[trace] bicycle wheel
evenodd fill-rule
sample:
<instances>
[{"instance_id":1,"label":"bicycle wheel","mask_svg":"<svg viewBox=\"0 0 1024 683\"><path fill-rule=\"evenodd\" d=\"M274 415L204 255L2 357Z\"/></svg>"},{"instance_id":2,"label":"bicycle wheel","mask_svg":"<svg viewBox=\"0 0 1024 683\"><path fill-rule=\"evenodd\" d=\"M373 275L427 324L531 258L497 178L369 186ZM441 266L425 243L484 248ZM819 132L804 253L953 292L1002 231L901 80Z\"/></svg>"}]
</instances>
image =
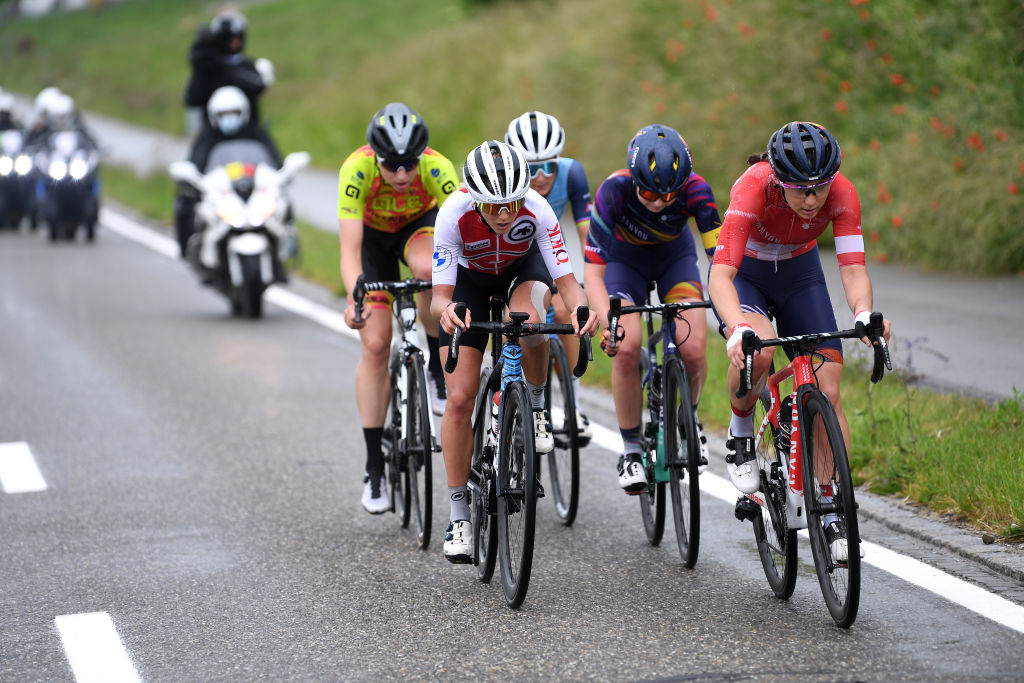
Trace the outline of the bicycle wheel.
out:
<instances>
[{"instance_id":1,"label":"bicycle wheel","mask_svg":"<svg viewBox=\"0 0 1024 683\"><path fill-rule=\"evenodd\" d=\"M550 343L548 379L545 390L545 401L551 420L554 447L547 457L552 496L558 517L564 525L571 526L577 513L579 490L579 451L574 392L571 371L565 349L560 339L554 337Z\"/></svg>"},{"instance_id":2,"label":"bicycle wheel","mask_svg":"<svg viewBox=\"0 0 1024 683\"><path fill-rule=\"evenodd\" d=\"M401 415L399 409L399 403L402 399L401 393L397 384L397 374L393 372L391 383L391 396L388 411L388 418L383 431L381 446L387 484L390 489L390 498L392 509L398 516L402 528L407 528L409 517L406 489L403 478L403 466L401 461L404 456L402 452L401 429Z\"/></svg>"},{"instance_id":3,"label":"bicycle wheel","mask_svg":"<svg viewBox=\"0 0 1024 683\"><path fill-rule=\"evenodd\" d=\"M429 546L432 517L432 444L427 389L422 357L416 354L409 356L407 403L406 460L404 470L404 477L407 500L407 511L415 521L417 543L422 550Z\"/></svg>"},{"instance_id":4,"label":"bicycle wheel","mask_svg":"<svg viewBox=\"0 0 1024 683\"><path fill-rule=\"evenodd\" d=\"M797 576L797 531L788 529L786 519L788 482L786 476L789 452L776 449L776 429L769 423L756 444L756 453L761 471L761 490L765 503L758 506L758 513L753 520L754 537L764 572L770 586L776 596L787 600L793 593ZM765 387L754 407L753 422L756 427L762 424L771 404L771 395Z\"/></svg>"},{"instance_id":5,"label":"bicycle wheel","mask_svg":"<svg viewBox=\"0 0 1024 683\"><path fill-rule=\"evenodd\" d=\"M491 407L493 399L493 391L487 390L489 371L485 370L481 378L478 394L479 402L474 423L474 445L470 477L477 487L472 493L470 503L471 516L474 539L474 562L479 580L484 583L489 583L493 575L496 560L497 532L494 504L491 496L493 483L493 445L488 444L487 435L491 429Z\"/></svg>"},{"instance_id":6,"label":"bicycle wheel","mask_svg":"<svg viewBox=\"0 0 1024 683\"><path fill-rule=\"evenodd\" d=\"M647 467L649 483L646 489L639 494L642 518L648 541L653 546L659 546L664 530L666 502L665 489L665 482L654 482L653 468Z\"/></svg>"},{"instance_id":7,"label":"bicycle wheel","mask_svg":"<svg viewBox=\"0 0 1024 683\"><path fill-rule=\"evenodd\" d=\"M531 574L535 527L537 475L532 407L523 382L515 381L507 384L501 398L501 423L497 463L500 486L497 517L499 554L503 589L507 604L512 608L518 608L525 598Z\"/></svg>"},{"instance_id":8,"label":"bicycle wheel","mask_svg":"<svg viewBox=\"0 0 1024 683\"><path fill-rule=\"evenodd\" d=\"M696 564L699 548L700 522L700 494L698 472L700 454L696 431L696 426L691 401L691 392L684 367L679 359L671 358L666 365L663 396L665 416L665 445L664 450L669 477L669 488L672 502L673 518L679 552L685 567L692 568Z\"/></svg>"},{"instance_id":9,"label":"bicycle wheel","mask_svg":"<svg viewBox=\"0 0 1024 683\"><path fill-rule=\"evenodd\" d=\"M854 494L845 445L834 409L823 393L818 390L811 390L805 394L800 422L803 450L803 482L809 534L816 572L829 613L837 625L846 629L853 624L858 611L860 587L860 541ZM839 523L846 531L846 558L833 556L823 525L825 521Z\"/></svg>"}]
</instances>

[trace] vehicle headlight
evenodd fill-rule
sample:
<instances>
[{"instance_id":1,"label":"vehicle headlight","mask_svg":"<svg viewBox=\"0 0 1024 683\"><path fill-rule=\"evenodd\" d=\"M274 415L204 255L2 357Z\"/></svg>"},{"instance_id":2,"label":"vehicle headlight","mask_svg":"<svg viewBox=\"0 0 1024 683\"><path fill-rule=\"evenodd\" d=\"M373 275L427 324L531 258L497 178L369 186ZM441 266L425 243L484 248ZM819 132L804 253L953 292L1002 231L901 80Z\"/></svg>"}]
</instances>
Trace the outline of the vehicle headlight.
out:
<instances>
[{"instance_id":1,"label":"vehicle headlight","mask_svg":"<svg viewBox=\"0 0 1024 683\"><path fill-rule=\"evenodd\" d=\"M249 220L251 225L256 226L261 226L277 211L277 203L274 197L266 192L260 192L253 195L249 203Z\"/></svg>"},{"instance_id":2,"label":"vehicle headlight","mask_svg":"<svg viewBox=\"0 0 1024 683\"><path fill-rule=\"evenodd\" d=\"M12 159L8 156L4 155L5 156L0 156L0 175L5 176L10 174L14 167L14 163Z\"/></svg>"},{"instance_id":3,"label":"vehicle headlight","mask_svg":"<svg viewBox=\"0 0 1024 683\"><path fill-rule=\"evenodd\" d=\"M68 174L68 168L66 163L60 160L52 161L49 166L48 172L51 178L55 180L62 180Z\"/></svg>"},{"instance_id":4,"label":"vehicle headlight","mask_svg":"<svg viewBox=\"0 0 1024 683\"><path fill-rule=\"evenodd\" d=\"M76 180L82 180L88 172L88 165L86 161L82 159L75 159L71 161L68 170L71 177Z\"/></svg>"},{"instance_id":5,"label":"vehicle headlight","mask_svg":"<svg viewBox=\"0 0 1024 683\"><path fill-rule=\"evenodd\" d=\"M20 175L28 175L32 169L32 160L28 155L22 154L17 157L14 162L14 170Z\"/></svg>"},{"instance_id":6,"label":"vehicle headlight","mask_svg":"<svg viewBox=\"0 0 1024 683\"><path fill-rule=\"evenodd\" d=\"M216 202L216 212L219 218L229 225L234 228L240 228L246 226L246 216L245 207L235 193L226 193Z\"/></svg>"}]
</instances>

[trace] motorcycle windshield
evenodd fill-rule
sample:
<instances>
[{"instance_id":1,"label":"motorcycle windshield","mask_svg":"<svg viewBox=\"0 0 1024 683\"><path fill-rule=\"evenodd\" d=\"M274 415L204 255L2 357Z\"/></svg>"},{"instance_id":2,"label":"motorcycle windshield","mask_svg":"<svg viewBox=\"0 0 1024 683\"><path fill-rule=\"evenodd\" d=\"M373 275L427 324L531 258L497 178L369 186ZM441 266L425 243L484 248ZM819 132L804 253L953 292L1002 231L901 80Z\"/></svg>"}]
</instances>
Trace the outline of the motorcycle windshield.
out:
<instances>
[{"instance_id":1,"label":"motorcycle windshield","mask_svg":"<svg viewBox=\"0 0 1024 683\"><path fill-rule=\"evenodd\" d=\"M262 163L268 165L272 168L276 167L276 162L263 144L258 141L249 139L225 140L214 146L209 155L206 171L233 163L249 164L256 166Z\"/></svg>"},{"instance_id":2,"label":"motorcycle windshield","mask_svg":"<svg viewBox=\"0 0 1024 683\"><path fill-rule=\"evenodd\" d=\"M56 133L52 137L52 147L56 154L65 158L70 157L80 146L79 135L74 131L61 131Z\"/></svg>"},{"instance_id":3,"label":"motorcycle windshield","mask_svg":"<svg viewBox=\"0 0 1024 683\"><path fill-rule=\"evenodd\" d=\"M4 131L0 134L0 152L8 156L14 156L21 152L23 145L23 137L21 131L12 129Z\"/></svg>"}]
</instances>

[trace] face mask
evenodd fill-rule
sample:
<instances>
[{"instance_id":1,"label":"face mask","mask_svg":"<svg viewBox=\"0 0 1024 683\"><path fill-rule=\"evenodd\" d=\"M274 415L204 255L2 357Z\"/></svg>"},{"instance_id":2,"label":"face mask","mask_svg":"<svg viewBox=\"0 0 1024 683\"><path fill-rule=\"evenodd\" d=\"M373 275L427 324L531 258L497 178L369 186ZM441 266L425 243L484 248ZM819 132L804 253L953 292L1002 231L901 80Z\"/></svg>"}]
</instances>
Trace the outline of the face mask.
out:
<instances>
[{"instance_id":1,"label":"face mask","mask_svg":"<svg viewBox=\"0 0 1024 683\"><path fill-rule=\"evenodd\" d=\"M220 131L225 135L231 136L236 134L242 126L242 117L238 114L226 114L219 117L218 122Z\"/></svg>"}]
</instances>

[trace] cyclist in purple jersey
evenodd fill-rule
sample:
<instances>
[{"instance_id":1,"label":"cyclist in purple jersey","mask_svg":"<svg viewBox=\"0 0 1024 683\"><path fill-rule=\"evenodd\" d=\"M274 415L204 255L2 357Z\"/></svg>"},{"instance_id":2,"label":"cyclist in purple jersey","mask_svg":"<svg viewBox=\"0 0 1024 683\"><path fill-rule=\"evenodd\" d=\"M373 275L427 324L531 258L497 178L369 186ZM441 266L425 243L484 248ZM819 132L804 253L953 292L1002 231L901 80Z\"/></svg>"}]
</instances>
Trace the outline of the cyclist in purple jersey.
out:
<instances>
[{"instance_id":1,"label":"cyclist in purple jersey","mask_svg":"<svg viewBox=\"0 0 1024 683\"><path fill-rule=\"evenodd\" d=\"M706 181L693 170L688 146L676 130L666 126L651 125L639 130L628 146L627 168L613 173L597 189L585 251L585 287L601 321L607 321L609 294L621 297L624 305L642 304L646 299L648 282L656 282L659 300L667 303L704 299L694 240L687 223L694 217L710 259L721 223L714 197ZM624 451L618 463L619 485L628 493L640 493L647 485L640 448L641 389L638 371L642 337L639 316L624 316L619 323L625 335L613 354L612 388ZM676 325L677 348L691 380L694 413L706 377L707 367L705 352L707 324L703 309L684 312ZM701 434L701 458L706 465L706 438ZM607 329L602 336L602 347L607 350Z\"/></svg>"},{"instance_id":2,"label":"cyclist in purple jersey","mask_svg":"<svg viewBox=\"0 0 1024 683\"><path fill-rule=\"evenodd\" d=\"M581 246L586 243L590 220L590 191L583 167L577 160L560 156L565 142L565 131L554 116L537 111L527 112L510 122L505 137L506 143L522 152L529 164L531 188L545 198L561 222L567 206L571 205ZM576 400L576 418L581 446L586 446L592 436L588 417L579 409L579 379L574 377L574 396ZM549 297L544 303L553 305L555 323L571 324L570 315L561 297ZM563 343L570 365L575 366L580 347L570 339L563 336ZM570 261L577 280L582 281L582 254L569 249Z\"/></svg>"}]
</instances>

